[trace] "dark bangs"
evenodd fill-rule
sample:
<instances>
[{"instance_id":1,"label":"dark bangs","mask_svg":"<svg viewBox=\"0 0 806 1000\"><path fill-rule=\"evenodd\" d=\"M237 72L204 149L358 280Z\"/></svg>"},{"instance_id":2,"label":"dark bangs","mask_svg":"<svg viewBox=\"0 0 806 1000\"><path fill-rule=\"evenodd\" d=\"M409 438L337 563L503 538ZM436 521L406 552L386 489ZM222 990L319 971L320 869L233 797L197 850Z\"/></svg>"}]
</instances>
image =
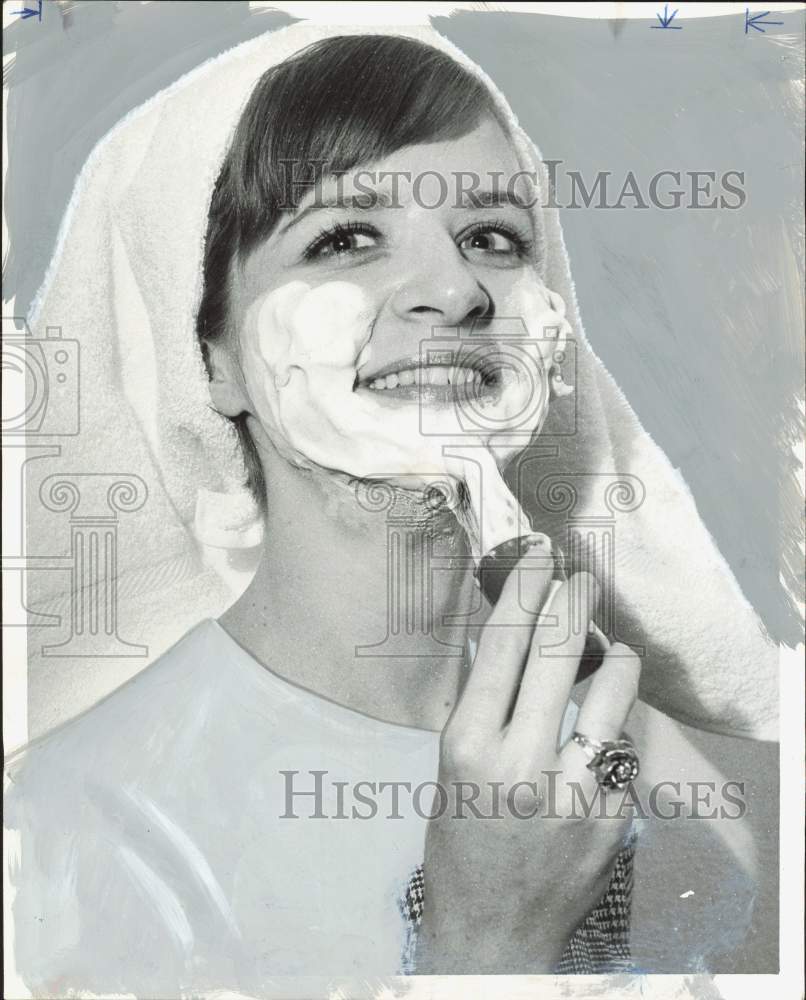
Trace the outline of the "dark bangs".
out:
<instances>
[{"instance_id":1,"label":"dark bangs","mask_svg":"<svg viewBox=\"0 0 806 1000\"><path fill-rule=\"evenodd\" d=\"M321 177L348 171L383 158L406 146L461 137L474 129L485 114L495 114L489 93L479 80L444 53L413 39L379 35L333 37L313 44L294 57L269 70L256 86L238 125L217 192L235 216L238 254L246 254L269 235L282 213L292 210Z\"/></svg>"}]
</instances>

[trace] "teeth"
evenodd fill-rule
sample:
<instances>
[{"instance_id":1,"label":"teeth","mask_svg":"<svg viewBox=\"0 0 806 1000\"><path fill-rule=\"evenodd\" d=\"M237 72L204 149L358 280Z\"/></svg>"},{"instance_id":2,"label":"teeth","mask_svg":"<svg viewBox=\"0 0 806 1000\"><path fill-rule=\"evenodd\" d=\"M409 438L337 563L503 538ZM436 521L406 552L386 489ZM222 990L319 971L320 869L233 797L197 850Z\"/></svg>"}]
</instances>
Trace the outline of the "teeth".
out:
<instances>
[{"instance_id":1,"label":"teeth","mask_svg":"<svg viewBox=\"0 0 806 1000\"><path fill-rule=\"evenodd\" d=\"M482 386L482 376L470 368L456 368L450 369L444 366L431 366L417 369L409 369L396 373L392 373L380 378L375 379L369 383L369 388L374 390L393 389L399 386L464 384L468 386L472 385L477 392Z\"/></svg>"}]
</instances>

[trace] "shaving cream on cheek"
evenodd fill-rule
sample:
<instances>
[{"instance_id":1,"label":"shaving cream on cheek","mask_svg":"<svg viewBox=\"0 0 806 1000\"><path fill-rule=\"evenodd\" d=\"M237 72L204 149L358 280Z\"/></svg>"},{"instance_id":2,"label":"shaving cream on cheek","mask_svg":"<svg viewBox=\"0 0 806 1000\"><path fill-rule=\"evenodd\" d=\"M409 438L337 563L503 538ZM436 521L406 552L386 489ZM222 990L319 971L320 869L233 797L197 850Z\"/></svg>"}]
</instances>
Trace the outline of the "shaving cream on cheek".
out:
<instances>
[{"instance_id":1,"label":"shaving cream on cheek","mask_svg":"<svg viewBox=\"0 0 806 1000\"><path fill-rule=\"evenodd\" d=\"M420 402L392 406L373 390L355 391L358 375L371 359L371 335L376 313L373 303L362 289L348 282L334 281L312 288L303 282L291 282L257 300L247 311L242 342L245 380L258 417L268 430L280 454L299 467L325 469L355 477L382 480L404 489L428 489L437 476L465 485L468 505L454 510L468 535L477 559L491 547L521 531L526 518L501 477L496 460L506 460L525 446L531 433L541 425L548 405L547 358L539 336L522 345L522 371L514 370L493 399L475 401L479 416L468 425L456 407L429 408L429 434L422 433ZM562 329L564 320L533 281L519 290L519 314L532 317L536 331L549 324Z\"/></svg>"},{"instance_id":2,"label":"shaving cream on cheek","mask_svg":"<svg viewBox=\"0 0 806 1000\"><path fill-rule=\"evenodd\" d=\"M258 300L247 312L243 350L246 383L258 416L271 433L276 447L287 459L302 467L330 469L355 477L383 479L394 483L395 475L407 478L397 485L416 486L416 477L444 470L436 442L418 436L416 406L390 414L387 407L367 393L353 392L358 373L371 359L370 339L376 308L359 286L334 280L312 289L305 282L292 282Z\"/></svg>"}]
</instances>

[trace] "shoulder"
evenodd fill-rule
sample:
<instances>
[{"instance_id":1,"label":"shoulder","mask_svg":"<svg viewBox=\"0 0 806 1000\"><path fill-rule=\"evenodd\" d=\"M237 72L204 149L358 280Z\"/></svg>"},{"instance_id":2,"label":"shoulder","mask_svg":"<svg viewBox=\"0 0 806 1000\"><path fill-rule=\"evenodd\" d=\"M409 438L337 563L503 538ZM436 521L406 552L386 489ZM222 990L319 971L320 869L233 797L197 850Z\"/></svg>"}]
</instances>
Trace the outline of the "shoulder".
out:
<instances>
[{"instance_id":1,"label":"shoulder","mask_svg":"<svg viewBox=\"0 0 806 1000\"><path fill-rule=\"evenodd\" d=\"M16 751L6 761L7 788L6 801L12 810L24 800L26 812L42 801L50 811L62 801L67 816L78 803L76 797L104 785L140 784L152 770L163 765L171 751L171 734L187 730L189 721L198 715L201 706L210 702L211 692L220 686L226 648L222 645L221 630L209 619L198 624L150 665L92 707Z\"/></svg>"},{"instance_id":2,"label":"shoulder","mask_svg":"<svg viewBox=\"0 0 806 1000\"><path fill-rule=\"evenodd\" d=\"M130 976L143 986L142 995L166 995L155 991L180 973L193 937L181 891L193 882L182 859L182 827L193 814L194 773L204 768L207 752L217 753L234 732L231 721L219 738L216 707L226 686L226 635L210 620L195 627L146 669L90 709L25 747L8 761L4 821L9 834L9 883L14 887L15 962L30 987L63 995L65 985L99 993L131 991ZM136 961L129 953L135 937L148 956Z\"/></svg>"}]
</instances>

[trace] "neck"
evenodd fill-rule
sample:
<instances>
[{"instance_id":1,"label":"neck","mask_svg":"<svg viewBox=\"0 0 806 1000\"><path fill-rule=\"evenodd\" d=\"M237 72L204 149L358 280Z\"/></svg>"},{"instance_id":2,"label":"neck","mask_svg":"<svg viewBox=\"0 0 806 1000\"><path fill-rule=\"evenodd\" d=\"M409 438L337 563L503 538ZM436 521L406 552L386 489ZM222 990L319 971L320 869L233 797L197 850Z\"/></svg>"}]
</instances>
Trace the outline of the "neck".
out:
<instances>
[{"instance_id":1,"label":"neck","mask_svg":"<svg viewBox=\"0 0 806 1000\"><path fill-rule=\"evenodd\" d=\"M269 513L260 563L250 587L219 620L233 638L269 669L296 684L367 715L405 725L441 731L454 705L466 674L466 639L487 612L472 578L472 560L462 532L450 513L424 515L423 506L380 483L354 488L323 473L308 473L281 462L266 469Z\"/></svg>"}]
</instances>

